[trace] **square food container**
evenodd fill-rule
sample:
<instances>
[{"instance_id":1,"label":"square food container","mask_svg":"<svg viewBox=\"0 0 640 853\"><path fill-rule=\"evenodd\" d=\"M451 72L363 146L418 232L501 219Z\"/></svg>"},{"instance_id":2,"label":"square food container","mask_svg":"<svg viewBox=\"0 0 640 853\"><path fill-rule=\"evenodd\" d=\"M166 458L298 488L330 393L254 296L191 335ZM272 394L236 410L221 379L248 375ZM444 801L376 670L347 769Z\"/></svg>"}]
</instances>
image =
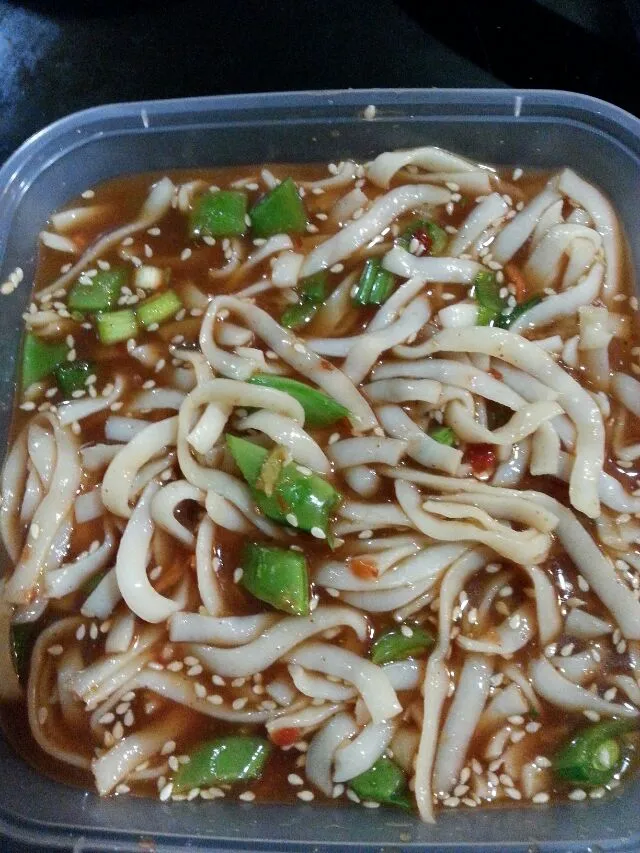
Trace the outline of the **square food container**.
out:
<instances>
[{"instance_id":1,"label":"square food container","mask_svg":"<svg viewBox=\"0 0 640 853\"><path fill-rule=\"evenodd\" d=\"M49 213L91 185L117 175L151 170L278 161L337 161L349 156L367 160L383 150L432 144L448 148L482 162L537 168L571 166L610 195L625 228L636 270L640 261L640 121L619 109L587 96L552 91L399 89L245 95L111 105L92 109L62 119L28 140L0 169L0 283L19 265L26 279L11 296L2 296L0 316L0 433L5 444L10 421L22 312L28 302L39 233ZM516 806L484 810L458 809L440 813L436 826L424 825L400 811L382 808L372 811L355 806L261 805L224 801L163 804L158 801L121 797L108 800L55 782L36 773L0 738L0 833L24 843L26 851L39 844L48 850L165 852L177 850L236 851L382 852L403 851L498 853L587 853L640 851L640 777L608 799L548 807ZM375 119L363 118L368 104L377 106Z\"/></svg>"}]
</instances>

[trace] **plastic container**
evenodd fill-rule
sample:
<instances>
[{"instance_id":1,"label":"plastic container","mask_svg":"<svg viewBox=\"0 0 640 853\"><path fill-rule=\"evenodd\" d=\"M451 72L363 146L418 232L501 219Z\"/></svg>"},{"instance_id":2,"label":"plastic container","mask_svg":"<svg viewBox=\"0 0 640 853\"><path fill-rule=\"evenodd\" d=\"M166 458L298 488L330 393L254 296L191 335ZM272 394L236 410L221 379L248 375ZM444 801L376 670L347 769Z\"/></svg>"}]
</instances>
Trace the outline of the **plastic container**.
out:
<instances>
[{"instance_id":1,"label":"plastic container","mask_svg":"<svg viewBox=\"0 0 640 853\"><path fill-rule=\"evenodd\" d=\"M24 270L25 280L11 297L2 297L0 317L0 355L4 369L0 378L0 430L5 438L11 411L15 362L21 323L34 267L37 236L49 212L92 184L119 174L178 167L271 161L334 161L345 157L368 158L386 149L435 143L481 161L546 168L570 165L608 192L625 224L636 268L640 261L640 121L613 106L585 96L548 91L476 90L375 90L231 96L105 106L78 113L53 124L26 142L0 170L0 282L18 265ZM29 851L35 845L76 851L171 851L175 850L252 851L428 851L596 853L600 851L636 851L640 849L640 777L609 799L551 807L517 807L483 810L458 809L440 814L437 825L428 827L398 811L354 807L264 806L227 801L164 804L154 801L122 797L108 800L54 782L33 772L0 738L0 831L22 842ZM369 103L377 106L375 120L365 120L362 112Z\"/></svg>"}]
</instances>

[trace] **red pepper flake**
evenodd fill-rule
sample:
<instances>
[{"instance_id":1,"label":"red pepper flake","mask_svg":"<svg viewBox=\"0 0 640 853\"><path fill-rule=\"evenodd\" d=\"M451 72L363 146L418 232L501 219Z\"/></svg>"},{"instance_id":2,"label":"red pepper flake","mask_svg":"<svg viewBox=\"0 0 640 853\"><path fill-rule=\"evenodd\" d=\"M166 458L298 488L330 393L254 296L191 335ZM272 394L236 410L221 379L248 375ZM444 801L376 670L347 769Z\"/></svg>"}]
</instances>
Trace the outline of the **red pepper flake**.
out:
<instances>
[{"instance_id":1,"label":"red pepper flake","mask_svg":"<svg viewBox=\"0 0 640 853\"><path fill-rule=\"evenodd\" d=\"M433 246L433 241L431 237L428 232L423 229L418 228L413 234L412 238L418 241L418 242L423 248L425 254L430 254Z\"/></svg>"},{"instance_id":2,"label":"red pepper flake","mask_svg":"<svg viewBox=\"0 0 640 853\"><path fill-rule=\"evenodd\" d=\"M494 467L496 463L496 455L492 446L485 443L480 443L476 444L470 444L467 448L464 457L464 461L471 465L474 475L478 475L483 474Z\"/></svg>"},{"instance_id":3,"label":"red pepper flake","mask_svg":"<svg viewBox=\"0 0 640 853\"><path fill-rule=\"evenodd\" d=\"M503 374L498 370L492 367L488 371L489 374L496 379L500 381L504 380L503 379Z\"/></svg>"},{"instance_id":4,"label":"red pepper flake","mask_svg":"<svg viewBox=\"0 0 640 853\"><path fill-rule=\"evenodd\" d=\"M273 743L280 747L284 747L291 746L300 739L300 729L295 727L285 727L272 732L270 736Z\"/></svg>"},{"instance_id":5,"label":"red pepper flake","mask_svg":"<svg viewBox=\"0 0 640 853\"><path fill-rule=\"evenodd\" d=\"M371 580L378 577L378 571L376 566L365 559L360 557L350 560L350 567L352 572L359 578L365 580Z\"/></svg>"}]
</instances>

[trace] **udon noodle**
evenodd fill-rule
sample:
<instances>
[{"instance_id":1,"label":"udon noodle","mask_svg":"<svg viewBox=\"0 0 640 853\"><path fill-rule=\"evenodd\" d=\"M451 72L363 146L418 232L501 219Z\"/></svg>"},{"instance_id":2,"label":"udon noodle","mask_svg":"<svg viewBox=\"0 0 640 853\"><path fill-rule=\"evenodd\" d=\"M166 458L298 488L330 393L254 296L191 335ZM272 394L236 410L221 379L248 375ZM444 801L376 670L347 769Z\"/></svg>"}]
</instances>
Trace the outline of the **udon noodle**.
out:
<instances>
[{"instance_id":1,"label":"udon noodle","mask_svg":"<svg viewBox=\"0 0 640 853\"><path fill-rule=\"evenodd\" d=\"M1 533L9 559L2 595L20 684L19 703L5 706L4 728L38 766L69 781L91 784L101 795L139 793L170 800L230 797L248 801L343 800L413 809L428 822L439 809L521 801L535 804L605 796L632 765L640 701L640 490L640 396L636 312L620 225L607 197L569 168L550 175L493 169L437 148L382 153L370 162L320 166L275 166L130 177L100 186L51 218L43 234L34 296L24 318L27 335L14 435L2 477Z\"/></svg>"}]
</instances>

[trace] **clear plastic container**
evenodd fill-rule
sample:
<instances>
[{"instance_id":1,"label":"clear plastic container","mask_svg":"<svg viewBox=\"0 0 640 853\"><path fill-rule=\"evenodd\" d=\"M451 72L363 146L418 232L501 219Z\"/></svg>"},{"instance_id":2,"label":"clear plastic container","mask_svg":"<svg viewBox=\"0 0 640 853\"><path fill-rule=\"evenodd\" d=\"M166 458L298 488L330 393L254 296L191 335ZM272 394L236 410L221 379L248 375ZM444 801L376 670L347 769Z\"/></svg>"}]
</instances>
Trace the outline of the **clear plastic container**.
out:
<instances>
[{"instance_id":1,"label":"clear plastic container","mask_svg":"<svg viewBox=\"0 0 640 853\"><path fill-rule=\"evenodd\" d=\"M2 297L0 317L0 357L5 367L0 378L0 432L7 437L22 313L27 302L36 258L37 236L49 213L89 186L118 174L183 167L270 161L333 161L347 157L368 158L385 149L436 144L487 162L546 168L570 165L608 192L626 228L636 268L640 260L640 121L605 102L570 93L541 90L374 90L230 96L103 106L67 117L33 136L0 169L0 283L19 265L26 278L13 295ZM355 807L265 806L228 801L163 804L156 801L122 797L108 800L56 783L30 769L0 737L0 833L23 842L26 851L36 846L77 851L172 851L176 850L245 851L406 851L498 853L590 853L640 850L640 777L609 799L549 807L518 806L484 810L459 809L441 813L435 826L423 825L399 811ZM362 113L369 103L377 107L375 120L365 120Z\"/></svg>"}]
</instances>

